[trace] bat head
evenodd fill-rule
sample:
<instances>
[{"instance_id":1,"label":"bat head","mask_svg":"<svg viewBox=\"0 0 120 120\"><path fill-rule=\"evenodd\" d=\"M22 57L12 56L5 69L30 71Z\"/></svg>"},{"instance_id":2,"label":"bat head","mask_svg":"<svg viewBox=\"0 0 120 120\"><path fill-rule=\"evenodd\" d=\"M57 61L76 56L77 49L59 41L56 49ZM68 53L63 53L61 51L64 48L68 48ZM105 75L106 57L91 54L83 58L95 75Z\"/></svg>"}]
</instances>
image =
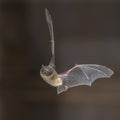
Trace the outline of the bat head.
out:
<instances>
[{"instance_id":1,"label":"bat head","mask_svg":"<svg viewBox=\"0 0 120 120\"><path fill-rule=\"evenodd\" d=\"M42 67L40 71L41 74L45 76L49 76L52 75L55 70L50 66L46 66L42 65Z\"/></svg>"}]
</instances>

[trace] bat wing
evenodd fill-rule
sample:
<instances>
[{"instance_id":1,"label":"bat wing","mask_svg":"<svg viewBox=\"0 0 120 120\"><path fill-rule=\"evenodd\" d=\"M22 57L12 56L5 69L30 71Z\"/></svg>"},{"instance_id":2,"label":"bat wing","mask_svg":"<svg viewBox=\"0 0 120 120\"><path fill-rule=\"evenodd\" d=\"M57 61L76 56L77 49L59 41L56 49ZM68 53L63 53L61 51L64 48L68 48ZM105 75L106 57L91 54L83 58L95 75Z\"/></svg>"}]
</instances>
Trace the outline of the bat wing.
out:
<instances>
[{"instance_id":1,"label":"bat wing","mask_svg":"<svg viewBox=\"0 0 120 120\"><path fill-rule=\"evenodd\" d=\"M51 42L51 47L52 55L49 65L55 68L55 49L54 51L55 47L54 49L55 44L54 37L53 24L51 16L48 10L46 8L45 10L46 20L47 22L50 34Z\"/></svg>"},{"instance_id":2,"label":"bat wing","mask_svg":"<svg viewBox=\"0 0 120 120\"><path fill-rule=\"evenodd\" d=\"M58 94L62 92L67 90L68 88L81 85L86 85L91 86L91 85L96 79L103 78L109 78L113 73L114 72L110 69L104 66L95 64L85 64L81 65L76 65L65 73L66 74L60 74L60 78L61 77L63 81L63 85L62 85L57 88L57 92Z\"/></svg>"}]
</instances>

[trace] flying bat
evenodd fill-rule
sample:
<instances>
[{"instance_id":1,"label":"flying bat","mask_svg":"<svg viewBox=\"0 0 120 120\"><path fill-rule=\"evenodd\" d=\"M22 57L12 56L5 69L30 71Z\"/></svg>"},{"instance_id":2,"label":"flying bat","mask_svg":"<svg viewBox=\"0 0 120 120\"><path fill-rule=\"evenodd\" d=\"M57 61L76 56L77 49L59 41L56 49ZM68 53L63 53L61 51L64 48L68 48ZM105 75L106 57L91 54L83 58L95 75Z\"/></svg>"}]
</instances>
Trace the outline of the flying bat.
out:
<instances>
[{"instance_id":1,"label":"flying bat","mask_svg":"<svg viewBox=\"0 0 120 120\"><path fill-rule=\"evenodd\" d=\"M55 69L55 46L54 35L52 19L50 14L48 10L46 9L45 8L46 21L47 21L50 33L51 43L51 49L52 55L51 59L49 63L50 64L46 66L42 65L42 68L40 70L40 74L43 79L44 80L50 85L57 88L57 93L59 94L65 91L69 88L81 85L86 85L91 86L93 82L97 79L102 78L108 78L112 76L113 72L112 70L104 66L95 64L86 64L76 65L70 69L65 72L61 74L58 74Z\"/></svg>"}]
</instances>

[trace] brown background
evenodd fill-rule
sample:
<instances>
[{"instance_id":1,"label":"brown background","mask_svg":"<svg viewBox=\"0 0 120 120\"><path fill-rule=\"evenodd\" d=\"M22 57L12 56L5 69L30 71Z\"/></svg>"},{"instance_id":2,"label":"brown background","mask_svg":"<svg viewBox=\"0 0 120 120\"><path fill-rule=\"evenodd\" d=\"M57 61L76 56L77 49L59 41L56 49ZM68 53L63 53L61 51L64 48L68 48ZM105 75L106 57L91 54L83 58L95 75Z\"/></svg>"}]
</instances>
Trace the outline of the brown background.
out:
<instances>
[{"instance_id":1,"label":"brown background","mask_svg":"<svg viewBox=\"0 0 120 120\"><path fill-rule=\"evenodd\" d=\"M69 1L65 0L28 0L20 1L8 0L10 1L1 0L0 3L0 120L120 120L120 39L120 3L116 1L93 1L73 0ZM109 79L101 79L96 81L91 88L87 86L81 86L70 89L62 94L58 95L56 93L56 88L51 87L43 81L39 75L39 71L42 64L47 65L50 59L51 54L50 47L50 39L48 27L46 22L44 10L47 7L52 16L54 27L56 47L56 63L58 72L64 72L75 64L99 64L107 66L114 70L115 74Z\"/></svg>"}]
</instances>

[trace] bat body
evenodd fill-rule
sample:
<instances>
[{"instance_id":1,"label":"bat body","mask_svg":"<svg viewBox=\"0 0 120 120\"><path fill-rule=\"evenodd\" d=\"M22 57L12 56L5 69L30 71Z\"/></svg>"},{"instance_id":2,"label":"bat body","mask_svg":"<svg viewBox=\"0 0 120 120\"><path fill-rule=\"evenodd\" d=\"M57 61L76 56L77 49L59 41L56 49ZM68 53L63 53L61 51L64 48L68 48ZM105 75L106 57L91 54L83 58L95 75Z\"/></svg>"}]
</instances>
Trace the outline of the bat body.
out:
<instances>
[{"instance_id":1,"label":"bat body","mask_svg":"<svg viewBox=\"0 0 120 120\"><path fill-rule=\"evenodd\" d=\"M48 23L49 30L50 32L51 42L52 56L49 65L47 66L42 65L40 72L41 77L49 84L54 87L57 87L57 93L59 94L71 87L73 87L81 85L86 85L91 86L91 85L96 79L103 78L108 78L112 76L113 72L112 70L104 66L95 64L88 64L76 65L67 71L63 74L58 74L55 69L55 61L54 44L54 37L52 21L51 17L47 9L45 9L47 23Z\"/></svg>"},{"instance_id":2,"label":"bat body","mask_svg":"<svg viewBox=\"0 0 120 120\"><path fill-rule=\"evenodd\" d=\"M42 68L40 72L40 74L45 81L52 86L57 87L62 85L63 83L63 81L61 77L59 77L59 76L55 70L50 66L42 66Z\"/></svg>"}]
</instances>

